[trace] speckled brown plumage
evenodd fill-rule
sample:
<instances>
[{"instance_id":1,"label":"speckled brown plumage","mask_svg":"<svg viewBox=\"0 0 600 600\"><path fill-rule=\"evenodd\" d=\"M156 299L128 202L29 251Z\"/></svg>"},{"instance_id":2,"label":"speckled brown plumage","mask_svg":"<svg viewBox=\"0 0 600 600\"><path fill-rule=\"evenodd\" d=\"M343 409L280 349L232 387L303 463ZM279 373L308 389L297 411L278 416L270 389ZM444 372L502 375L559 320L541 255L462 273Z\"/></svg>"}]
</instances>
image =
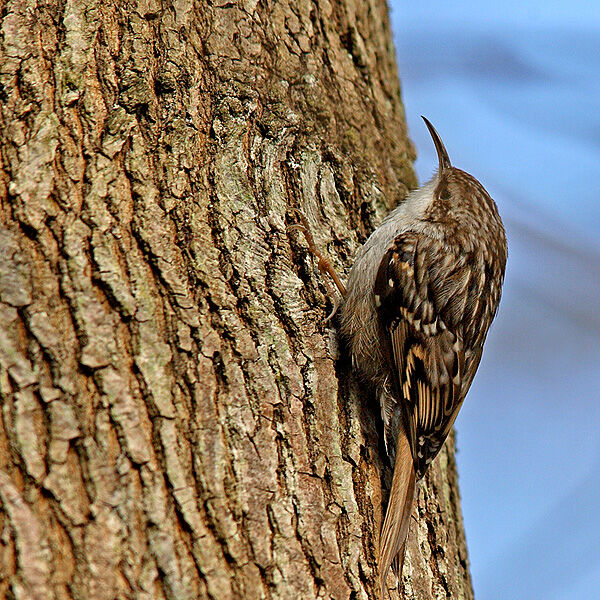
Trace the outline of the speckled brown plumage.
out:
<instances>
[{"instance_id":1,"label":"speckled brown plumage","mask_svg":"<svg viewBox=\"0 0 600 600\"><path fill-rule=\"evenodd\" d=\"M303 231L311 251L318 257L320 270L331 274L344 299L341 308L341 333L347 340L355 368L376 387L383 421L385 446L395 470L380 539L379 566L382 597L391 565L400 578L416 487L447 438L479 365L487 332L498 309L507 257L507 245L504 229L495 203L481 184L470 175L452 166L440 137L430 123L425 119L438 153L439 170L432 180L409 195L372 234L361 249L351 270L347 287L341 283L328 259L317 249L304 216L295 228Z\"/></svg>"},{"instance_id":2,"label":"speckled brown plumage","mask_svg":"<svg viewBox=\"0 0 600 600\"><path fill-rule=\"evenodd\" d=\"M507 255L505 232L495 204L480 183L470 175L452 166L440 138L426 120L438 152L439 170L431 182L411 193L371 236L359 253L351 272L342 310L342 331L349 343L355 365L378 388L386 447L394 466L394 476L381 536L379 564L382 592L390 565L396 562L400 575L416 485L440 450L454 422L480 362L484 341L499 304Z\"/></svg>"},{"instance_id":3,"label":"speckled brown plumage","mask_svg":"<svg viewBox=\"0 0 600 600\"><path fill-rule=\"evenodd\" d=\"M432 233L408 231L398 235L381 260L375 282L374 291L380 322L387 348L384 353L388 367L391 371L392 392L390 401L403 415L403 421L407 426L417 478L421 478L432 460L442 447L478 367L486 334L498 307L506 257L506 244L501 223L492 200L479 183L464 172L451 168L445 171L435 193L451 190L441 212L436 204L426 213ZM386 437L395 436L396 432L386 431Z\"/></svg>"}]
</instances>

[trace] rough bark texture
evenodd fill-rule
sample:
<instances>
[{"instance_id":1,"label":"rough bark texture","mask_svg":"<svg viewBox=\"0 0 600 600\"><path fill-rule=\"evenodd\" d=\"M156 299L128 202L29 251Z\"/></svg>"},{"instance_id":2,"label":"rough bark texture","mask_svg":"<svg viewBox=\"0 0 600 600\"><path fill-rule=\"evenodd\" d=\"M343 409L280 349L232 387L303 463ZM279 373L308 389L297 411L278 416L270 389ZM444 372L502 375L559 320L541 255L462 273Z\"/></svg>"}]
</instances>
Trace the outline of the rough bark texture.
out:
<instances>
[{"instance_id":1,"label":"rough bark texture","mask_svg":"<svg viewBox=\"0 0 600 600\"><path fill-rule=\"evenodd\" d=\"M301 207L314 224L316 238L343 274L366 235L415 183L385 2L381 0L296 0L198 1L2 0L0 16L0 576L0 597L22 599L377 598L375 559L388 471L380 458L379 423L371 392L354 379L344 352L323 319L331 307L323 282L297 233L288 233L292 207ZM406 598L472 598L452 453L442 453L421 491L405 572Z\"/></svg>"}]
</instances>

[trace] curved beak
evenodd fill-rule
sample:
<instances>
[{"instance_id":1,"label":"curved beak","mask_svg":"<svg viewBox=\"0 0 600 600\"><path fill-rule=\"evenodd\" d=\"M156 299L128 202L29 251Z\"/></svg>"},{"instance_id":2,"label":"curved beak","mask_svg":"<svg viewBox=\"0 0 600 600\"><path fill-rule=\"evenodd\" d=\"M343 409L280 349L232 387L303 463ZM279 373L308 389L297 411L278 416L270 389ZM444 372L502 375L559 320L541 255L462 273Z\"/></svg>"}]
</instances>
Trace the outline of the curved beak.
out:
<instances>
[{"instance_id":1,"label":"curved beak","mask_svg":"<svg viewBox=\"0 0 600 600\"><path fill-rule=\"evenodd\" d=\"M434 143L437 152L439 163L439 172L441 173L443 170L451 167L451 163L446 150L442 141L439 135L433 126L428 119L423 116L422 117L429 131Z\"/></svg>"}]
</instances>

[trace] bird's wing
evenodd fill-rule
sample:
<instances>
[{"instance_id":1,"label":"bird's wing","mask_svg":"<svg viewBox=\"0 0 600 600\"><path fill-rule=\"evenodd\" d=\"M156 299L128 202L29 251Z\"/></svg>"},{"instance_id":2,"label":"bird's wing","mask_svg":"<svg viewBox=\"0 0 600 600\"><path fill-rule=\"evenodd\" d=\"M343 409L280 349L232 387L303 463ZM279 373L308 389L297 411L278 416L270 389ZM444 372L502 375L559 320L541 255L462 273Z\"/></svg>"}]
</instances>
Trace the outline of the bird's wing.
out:
<instances>
[{"instance_id":1,"label":"bird's wing","mask_svg":"<svg viewBox=\"0 0 600 600\"><path fill-rule=\"evenodd\" d=\"M441 448L451 428L466 393L463 384L465 369L464 318L474 302L472 286L473 269L469 266L469 256L440 247L442 241L412 232L399 235L381 261L374 289L381 324L385 331L388 343L387 353L391 372L395 375L394 394L399 399L388 412L401 411L403 423L409 440L417 478L421 478ZM397 432L387 430L386 439L396 439ZM388 418L386 428L398 419Z\"/></svg>"},{"instance_id":2,"label":"bird's wing","mask_svg":"<svg viewBox=\"0 0 600 600\"><path fill-rule=\"evenodd\" d=\"M392 377L391 394L384 390L381 397L386 443L396 441L389 454L395 465L389 500L381 534L380 551L380 573L382 593L390 566L397 560L401 570L415 491L415 481L422 477L442 446L453 424L476 370L487 329L484 310L495 312L498 302L487 286L494 275L486 266L483 252L469 252L458 246L451 247L441 239L410 231L399 235L382 258L374 287L375 301L385 341L383 351Z\"/></svg>"}]
</instances>

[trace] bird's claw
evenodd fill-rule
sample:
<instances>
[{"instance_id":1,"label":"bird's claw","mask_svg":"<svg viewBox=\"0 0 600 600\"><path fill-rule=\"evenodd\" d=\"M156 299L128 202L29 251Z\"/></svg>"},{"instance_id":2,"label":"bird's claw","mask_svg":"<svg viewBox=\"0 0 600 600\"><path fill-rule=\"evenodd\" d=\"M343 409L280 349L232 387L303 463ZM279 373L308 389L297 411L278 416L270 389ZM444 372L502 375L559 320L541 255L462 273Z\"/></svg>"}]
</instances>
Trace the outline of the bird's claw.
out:
<instances>
[{"instance_id":1,"label":"bird's claw","mask_svg":"<svg viewBox=\"0 0 600 600\"><path fill-rule=\"evenodd\" d=\"M313 237L308 220L302 211L294 207L292 209L297 215L300 221L287 227L287 231L300 231L304 236L309 250L318 260L318 267L322 274L328 273L331 277L342 295L343 297L346 292L345 287L337 274L331 262L320 250L316 244ZM339 306L339 300L334 301L334 309L326 319L326 323L334 316ZM329 286L327 286L331 297L334 299L335 295Z\"/></svg>"}]
</instances>

